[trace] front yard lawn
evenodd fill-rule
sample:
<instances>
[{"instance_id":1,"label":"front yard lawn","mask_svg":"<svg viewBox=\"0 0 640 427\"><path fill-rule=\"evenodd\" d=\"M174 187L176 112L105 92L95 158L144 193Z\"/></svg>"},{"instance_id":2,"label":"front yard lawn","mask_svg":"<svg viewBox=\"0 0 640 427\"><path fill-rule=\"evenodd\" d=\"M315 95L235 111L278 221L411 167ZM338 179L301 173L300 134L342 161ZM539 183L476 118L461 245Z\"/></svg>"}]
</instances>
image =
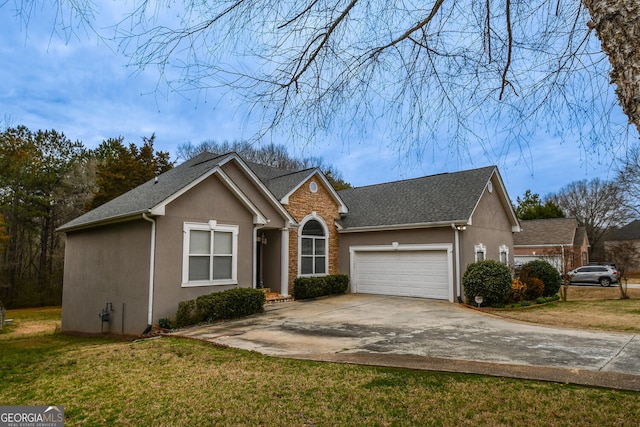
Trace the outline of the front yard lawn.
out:
<instances>
[{"instance_id":1,"label":"front yard lawn","mask_svg":"<svg viewBox=\"0 0 640 427\"><path fill-rule=\"evenodd\" d=\"M619 290L617 286L606 288L598 286L572 286L568 289L568 302L557 301L553 303L538 306L534 304L530 307L519 309L498 310L492 311L493 314L510 319L553 326L583 329L588 329L640 333L640 289L628 288L628 293L631 299L621 300Z\"/></svg>"},{"instance_id":2,"label":"front yard lawn","mask_svg":"<svg viewBox=\"0 0 640 427\"><path fill-rule=\"evenodd\" d=\"M179 338L162 338L133 342L65 336L54 332L55 323L49 331L21 334L20 329L29 327L29 316L18 310L9 313L12 318L21 320L14 329L0 335L0 404L5 405L61 405L65 407L66 425L167 425L176 426L213 425L298 426L371 425L419 425L423 426L508 425L552 426L569 425L636 425L640 414L640 394L550 383L469 375L382 368L281 359Z\"/></svg>"}]
</instances>

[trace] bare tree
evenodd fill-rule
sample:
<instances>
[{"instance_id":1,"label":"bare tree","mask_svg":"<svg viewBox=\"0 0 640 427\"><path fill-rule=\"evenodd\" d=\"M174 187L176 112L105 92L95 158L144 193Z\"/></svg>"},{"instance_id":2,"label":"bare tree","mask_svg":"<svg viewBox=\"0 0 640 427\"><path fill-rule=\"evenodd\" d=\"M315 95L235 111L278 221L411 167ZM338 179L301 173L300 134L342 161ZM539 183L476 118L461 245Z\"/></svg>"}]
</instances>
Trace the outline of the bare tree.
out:
<instances>
[{"instance_id":1,"label":"bare tree","mask_svg":"<svg viewBox=\"0 0 640 427\"><path fill-rule=\"evenodd\" d=\"M636 216L640 216L640 147L634 146L628 153L618 171L617 177L617 181L621 187L625 190L626 195L625 202L628 208L634 211Z\"/></svg>"},{"instance_id":2,"label":"bare tree","mask_svg":"<svg viewBox=\"0 0 640 427\"><path fill-rule=\"evenodd\" d=\"M638 265L640 261L640 249L635 242L628 240L623 240L619 241L607 242L605 249L608 258L612 260L616 265L616 267L620 273L620 277L618 281L621 299L628 299L629 297L627 290L629 276L631 272L637 271Z\"/></svg>"},{"instance_id":3,"label":"bare tree","mask_svg":"<svg viewBox=\"0 0 640 427\"><path fill-rule=\"evenodd\" d=\"M538 122L546 122L550 133L579 135L586 150L593 140L599 145L615 144L627 126L612 126L611 115L619 101L631 122L640 127L638 115L639 91L637 38L640 14L637 2L621 0L514 1L510 0L420 1L388 2L373 0L240 0L157 2L135 1L126 19L112 25L112 36L137 68L157 67L171 91L205 91L223 86L252 105L248 119L260 124L262 133L272 129L287 130L307 140L329 130L339 132L346 142L354 133L395 141L398 152L419 154L446 149L466 156L474 143L486 151L492 149L488 135L499 134L507 141L499 153L517 148L526 154L527 144L540 131ZM74 19L93 31L93 2L58 0L60 28L73 28ZM618 101L608 91L610 66L593 32L594 28L613 67L611 78L618 88ZM35 2L19 2L20 17L27 22Z\"/></svg>"},{"instance_id":4,"label":"bare tree","mask_svg":"<svg viewBox=\"0 0 640 427\"><path fill-rule=\"evenodd\" d=\"M323 158L314 156L298 158L291 156L284 145L270 144L261 146L257 146L246 141L235 141L231 143L226 141L220 143L213 140L208 140L196 145L189 142L178 145L177 158L185 160L192 158L204 152L221 153L237 152L245 160L256 163L281 169L294 171L312 168L320 168L336 191L351 188L350 184L344 181L341 174L334 166L326 164Z\"/></svg>"},{"instance_id":5,"label":"bare tree","mask_svg":"<svg viewBox=\"0 0 640 427\"><path fill-rule=\"evenodd\" d=\"M564 187L558 192L549 196L560 207L567 217L575 217L582 226L584 226L591 246L591 251L593 254L593 248L601 244L603 235L615 227L623 225L633 216L626 203L621 203L626 197L625 191L617 182L605 181L596 178L590 181L585 180L573 182Z\"/></svg>"}]
</instances>

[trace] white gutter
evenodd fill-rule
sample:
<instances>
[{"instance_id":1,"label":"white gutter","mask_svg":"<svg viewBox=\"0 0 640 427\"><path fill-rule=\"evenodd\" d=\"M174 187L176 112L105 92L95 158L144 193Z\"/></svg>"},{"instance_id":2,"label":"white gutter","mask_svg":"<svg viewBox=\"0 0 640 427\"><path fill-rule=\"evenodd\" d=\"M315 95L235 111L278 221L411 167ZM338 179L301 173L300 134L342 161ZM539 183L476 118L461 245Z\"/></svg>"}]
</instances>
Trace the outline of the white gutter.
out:
<instances>
[{"instance_id":1,"label":"white gutter","mask_svg":"<svg viewBox=\"0 0 640 427\"><path fill-rule=\"evenodd\" d=\"M455 264L456 272L456 286L457 290L456 295L458 302L462 302L461 295L460 259L460 237L459 239L460 230L456 224L451 224L451 226L454 230L454 239L456 258Z\"/></svg>"},{"instance_id":2,"label":"white gutter","mask_svg":"<svg viewBox=\"0 0 640 427\"><path fill-rule=\"evenodd\" d=\"M350 233L374 231L384 231L408 229L426 228L430 228L445 227L451 225L456 226L449 221L439 221L441 222L417 223L405 224L385 225L373 226L353 227L343 228L338 230L339 233ZM467 224L471 224L471 219L467 220L461 219Z\"/></svg>"},{"instance_id":3,"label":"white gutter","mask_svg":"<svg viewBox=\"0 0 640 427\"><path fill-rule=\"evenodd\" d=\"M152 223L151 232L151 246L150 250L149 273L149 287L148 310L148 321L147 332L152 327L153 321L153 306L154 284L155 260L156 232L156 221L152 218L148 217L146 213L142 213L142 218Z\"/></svg>"}]
</instances>

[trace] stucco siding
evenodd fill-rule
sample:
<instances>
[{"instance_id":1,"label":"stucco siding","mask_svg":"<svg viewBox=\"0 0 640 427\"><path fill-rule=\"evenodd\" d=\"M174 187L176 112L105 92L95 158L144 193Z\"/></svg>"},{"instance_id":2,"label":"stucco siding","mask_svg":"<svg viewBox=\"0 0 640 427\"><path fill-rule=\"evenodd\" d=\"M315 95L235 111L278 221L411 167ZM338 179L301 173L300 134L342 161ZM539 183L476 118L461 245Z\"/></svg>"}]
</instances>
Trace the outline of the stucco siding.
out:
<instances>
[{"instance_id":1,"label":"stucco siding","mask_svg":"<svg viewBox=\"0 0 640 427\"><path fill-rule=\"evenodd\" d=\"M100 333L102 325L105 332L121 333L137 335L142 333L147 323L149 258L150 251L151 223L140 220L68 233L66 241L62 317L62 331L69 332ZM111 322L103 324L98 316L108 302L114 310L110 312Z\"/></svg>"},{"instance_id":2,"label":"stucco siding","mask_svg":"<svg viewBox=\"0 0 640 427\"><path fill-rule=\"evenodd\" d=\"M500 260L500 247L504 245L508 248L509 256L509 265L513 265L513 232L511 222L494 183L494 189L491 193L485 189L471 219L471 225L467 226L465 231L460 233L461 258L461 274L463 274L468 264L475 262L475 246L480 245L486 246L486 259Z\"/></svg>"},{"instance_id":3,"label":"stucco siding","mask_svg":"<svg viewBox=\"0 0 640 427\"><path fill-rule=\"evenodd\" d=\"M253 287L253 215L221 181L215 174L196 186L166 207L165 215L157 218L154 302L154 325L162 317L174 317L180 301L193 299L199 296L236 287ZM182 287L183 255L183 228L185 222L205 223L213 219L219 224L239 226L237 268L238 285Z\"/></svg>"}]
</instances>

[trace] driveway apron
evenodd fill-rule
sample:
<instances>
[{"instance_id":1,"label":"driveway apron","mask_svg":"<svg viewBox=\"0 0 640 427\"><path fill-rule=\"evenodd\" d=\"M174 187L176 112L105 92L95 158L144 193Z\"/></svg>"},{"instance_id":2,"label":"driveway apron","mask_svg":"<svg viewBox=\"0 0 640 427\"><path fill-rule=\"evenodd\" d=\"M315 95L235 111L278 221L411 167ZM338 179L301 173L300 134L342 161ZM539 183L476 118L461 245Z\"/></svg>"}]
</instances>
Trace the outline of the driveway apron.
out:
<instances>
[{"instance_id":1,"label":"driveway apron","mask_svg":"<svg viewBox=\"0 0 640 427\"><path fill-rule=\"evenodd\" d=\"M640 374L640 337L636 334L614 333L547 327L506 320L452 303L425 299L356 294L312 300L267 305L265 313L238 320L212 324L178 331L178 335L196 338L241 349L256 351L268 355L324 360L349 361L368 360L375 364L376 354L379 360L391 360L406 356L467 362L478 362L500 366L544 367L638 375Z\"/></svg>"}]
</instances>

